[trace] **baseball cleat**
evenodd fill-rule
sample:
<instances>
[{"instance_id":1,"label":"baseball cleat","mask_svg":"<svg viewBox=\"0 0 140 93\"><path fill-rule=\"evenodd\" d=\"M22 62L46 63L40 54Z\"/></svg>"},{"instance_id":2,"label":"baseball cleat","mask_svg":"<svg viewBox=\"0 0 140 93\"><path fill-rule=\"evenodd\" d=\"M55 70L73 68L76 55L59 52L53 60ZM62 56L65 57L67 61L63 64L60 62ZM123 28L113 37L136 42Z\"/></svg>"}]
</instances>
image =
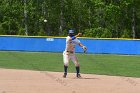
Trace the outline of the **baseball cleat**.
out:
<instances>
[{"instance_id":1,"label":"baseball cleat","mask_svg":"<svg viewBox=\"0 0 140 93\"><path fill-rule=\"evenodd\" d=\"M77 78L81 78L81 75L79 74L77 74Z\"/></svg>"},{"instance_id":2,"label":"baseball cleat","mask_svg":"<svg viewBox=\"0 0 140 93\"><path fill-rule=\"evenodd\" d=\"M64 73L63 78L66 78L67 74L68 73Z\"/></svg>"}]
</instances>

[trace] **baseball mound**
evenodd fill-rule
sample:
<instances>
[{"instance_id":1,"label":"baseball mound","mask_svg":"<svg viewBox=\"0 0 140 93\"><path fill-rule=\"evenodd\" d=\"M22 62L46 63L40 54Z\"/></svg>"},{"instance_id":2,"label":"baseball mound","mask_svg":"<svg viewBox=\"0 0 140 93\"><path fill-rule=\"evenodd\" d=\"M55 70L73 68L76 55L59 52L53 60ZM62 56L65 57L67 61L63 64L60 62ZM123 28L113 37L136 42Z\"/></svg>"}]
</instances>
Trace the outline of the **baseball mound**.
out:
<instances>
[{"instance_id":1,"label":"baseball mound","mask_svg":"<svg viewBox=\"0 0 140 93\"><path fill-rule=\"evenodd\" d=\"M75 73L68 73L68 74L67 78L62 78L63 73L61 72L57 72L39 71L22 70L6 69L0 69L0 93L140 93L140 87L139 89L140 83L140 78L123 77L109 76L103 75L85 74L81 74L83 78L79 79L75 77Z\"/></svg>"}]
</instances>

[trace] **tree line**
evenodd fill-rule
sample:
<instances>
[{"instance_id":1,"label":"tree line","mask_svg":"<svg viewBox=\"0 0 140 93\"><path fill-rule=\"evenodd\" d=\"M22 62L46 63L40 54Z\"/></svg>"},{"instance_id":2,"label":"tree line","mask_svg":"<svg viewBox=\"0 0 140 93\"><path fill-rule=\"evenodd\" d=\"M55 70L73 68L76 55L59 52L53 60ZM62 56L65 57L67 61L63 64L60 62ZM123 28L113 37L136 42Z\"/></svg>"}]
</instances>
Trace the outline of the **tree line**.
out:
<instances>
[{"instance_id":1,"label":"tree line","mask_svg":"<svg viewBox=\"0 0 140 93\"><path fill-rule=\"evenodd\" d=\"M73 29L77 32L75 33L82 32L84 36L88 37L103 38L140 38L140 6L139 7L140 1L138 0L1 0L0 3L0 34L3 35L32 35L36 36L38 35L45 36L43 35L52 36L63 36L67 35L68 28L69 29Z\"/></svg>"}]
</instances>

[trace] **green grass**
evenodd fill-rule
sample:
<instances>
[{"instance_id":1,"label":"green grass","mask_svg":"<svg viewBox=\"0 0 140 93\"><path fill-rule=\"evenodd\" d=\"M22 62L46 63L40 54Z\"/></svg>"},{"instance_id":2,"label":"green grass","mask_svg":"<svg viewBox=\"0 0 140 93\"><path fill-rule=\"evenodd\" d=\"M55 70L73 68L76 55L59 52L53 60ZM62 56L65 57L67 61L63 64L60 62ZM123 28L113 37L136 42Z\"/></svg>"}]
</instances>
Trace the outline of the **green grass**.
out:
<instances>
[{"instance_id":1,"label":"green grass","mask_svg":"<svg viewBox=\"0 0 140 93\"><path fill-rule=\"evenodd\" d=\"M104 55L96 54L77 54L81 67L81 73L96 74L110 75L121 76L140 77L140 56L133 56L135 55L129 56L118 55L102 54ZM4 68L21 69L35 70L44 71L55 71L59 72L63 71L63 57L62 53L57 53L39 52L16 52L4 51L0 51L0 68ZM70 72L75 72L75 68L72 62L71 61L68 70Z\"/></svg>"}]
</instances>

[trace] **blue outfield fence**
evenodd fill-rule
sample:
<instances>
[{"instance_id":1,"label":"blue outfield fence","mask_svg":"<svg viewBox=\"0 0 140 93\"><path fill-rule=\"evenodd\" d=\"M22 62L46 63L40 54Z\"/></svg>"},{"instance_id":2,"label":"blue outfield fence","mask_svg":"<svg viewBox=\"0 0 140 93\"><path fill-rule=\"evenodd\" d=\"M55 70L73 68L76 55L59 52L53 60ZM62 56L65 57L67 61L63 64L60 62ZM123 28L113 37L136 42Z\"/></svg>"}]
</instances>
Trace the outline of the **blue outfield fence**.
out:
<instances>
[{"instance_id":1,"label":"blue outfield fence","mask_svg":"<svg viewBox=\"0 0 140 93\"><path fill-rule=\"evenodd\" d=\"M17 51L35 51L58 52L63 52L65 48L65 38L61 38L45 37L30 37L12 36L0 36L0 50L4 50ZM108 53L109 54L132 54L139 55L140 53L140 40L122 40L100 39L95 39L83 38L79 38L79 39L88 49L87 53L102 54ZM76 47L76 52L83 52L82 48L77 46Z\"/></svg>"}]
</instances>

